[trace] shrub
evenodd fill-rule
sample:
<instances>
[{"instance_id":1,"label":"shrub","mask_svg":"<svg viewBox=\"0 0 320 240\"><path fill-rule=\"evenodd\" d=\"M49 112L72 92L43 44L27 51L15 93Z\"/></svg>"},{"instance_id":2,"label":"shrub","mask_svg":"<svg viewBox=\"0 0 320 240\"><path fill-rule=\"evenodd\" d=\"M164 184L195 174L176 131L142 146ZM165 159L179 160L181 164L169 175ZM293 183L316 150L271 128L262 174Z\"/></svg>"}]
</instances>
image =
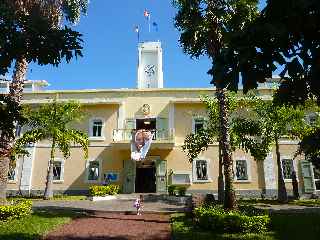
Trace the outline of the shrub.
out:
<instances>
[{"instance_id":1,"label":"shrub","mask_svg":"<svg viewBox=\"0 0 320 240\"><path fill-rule=\"evenodd\" d=\"M206 206L197 208L194 211L195 220L198 222L199 226L205 229L212 230L217 232L240 233L259 233L266 232L270 224L270 218L264 211L256 210L249 208L242 211L233 211L225 212L221 207L217 206Z\"/></svg>"},{"instance_id":2,"label":"shrub","mask_svg":"<svg viewBox=\"0 0 320 240\"><path fill-rule=\"evenodd\" d=\"M114 185L110 184L112 185L102 186L97 186L99 185L91 186L89 189L89 195L92 196L99 196L114 195L119 193L119 189L120 190L118 185Z\"/></svg>"},{"instance_id":3,"label":"shrub","mask_svg":"<svg viewBox=\"0 0 320 240\"><path fill-rule=\"evenodd\" d=\"M8 221L13 219L17 219L31 214L32 208L32 201L28 200L18 200L14 202L13 203L12 205L8 205L0 206L0 221Z\"/></svg>"},{"instance_id":4,"label":"shrub","mask_svg":"<svg viewBox=\"0 0 320 240\"><path fill-rule=\"evenodd\" d=\"M175 195L176 187L175 185L169 185L168 188L168 194L171 196Z\"/></svg>"},{"instance_id":5,"label":"shrub","mask_svg":"<svg viewBox=\"0 0 320 240\"><path fill-rule=\"evenodd\" d=\"M179 186L177 187L178 195L181 196L185 196L186 191L186 187L184 186Z\"/></svg>"}]
</instances>

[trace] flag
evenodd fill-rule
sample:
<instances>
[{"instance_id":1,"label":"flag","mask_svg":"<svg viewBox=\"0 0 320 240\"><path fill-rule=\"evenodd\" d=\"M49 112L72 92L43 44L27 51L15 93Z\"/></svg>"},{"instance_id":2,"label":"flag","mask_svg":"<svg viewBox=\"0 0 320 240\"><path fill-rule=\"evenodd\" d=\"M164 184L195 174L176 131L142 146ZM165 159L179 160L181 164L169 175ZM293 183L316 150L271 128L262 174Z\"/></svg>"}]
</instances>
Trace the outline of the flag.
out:
<instances>
[{"instance_id":1,"label":"flag","mask_svg":"<svg viewBox=\"0 0 320 240\"><path fill-rule=\"evenodd\" d=\"M137 24L134 28L134 30L137 34L137 39L139 43L140 40L140 30L138 25Z\"/></svg>"},{"instance_id":2,"label":"flag","mask_svg":"<svg viewBox=\"0 0 320 240\"><path fill-rule=\"evenodd\" d=\"M149 18L150 18L150 12L149 11L145 9L144 12L144 17Z\"/></svg>"},{"instance_id":3,"label":"flag","mask_svg":"<svg viewBox=\"0 0 320 240\"><path fill-rule=\"evenodd\" d=\"M158 33L158 24L155 22L153 22L152 25L155 29Z\"/></svg>"}]
</instances>

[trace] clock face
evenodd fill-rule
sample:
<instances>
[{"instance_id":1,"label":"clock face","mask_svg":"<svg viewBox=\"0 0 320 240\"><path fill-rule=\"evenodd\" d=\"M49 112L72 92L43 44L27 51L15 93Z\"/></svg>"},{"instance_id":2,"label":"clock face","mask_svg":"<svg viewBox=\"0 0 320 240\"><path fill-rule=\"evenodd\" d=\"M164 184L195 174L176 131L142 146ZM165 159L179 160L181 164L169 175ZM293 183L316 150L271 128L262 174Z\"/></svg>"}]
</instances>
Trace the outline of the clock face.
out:
<instances>
[{"instance_id":1,"label":"clock face","mask_svg":"<svg viewBox=\"0 0 320 240\"><path fill-rule=\"evenodd\" d=\"M150 65L146 65L146 67L144 69L145 72L148 77L150 77L154 75L155 75L156 70L155 67L156 69L155 65L151 64Z\"/></svg>"}]
</instances>

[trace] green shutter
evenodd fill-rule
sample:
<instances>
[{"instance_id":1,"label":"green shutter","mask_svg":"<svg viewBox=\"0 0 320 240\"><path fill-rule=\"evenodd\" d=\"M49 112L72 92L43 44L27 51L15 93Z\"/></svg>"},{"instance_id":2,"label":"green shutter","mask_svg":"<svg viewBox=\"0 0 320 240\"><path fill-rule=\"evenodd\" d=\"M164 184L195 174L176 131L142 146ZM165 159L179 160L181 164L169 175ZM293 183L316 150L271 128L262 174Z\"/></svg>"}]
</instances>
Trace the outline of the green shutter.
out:
<instances>
[{"instance_id":1,"label":"green shutter","mask_svg":"<svg viewBox=\"0 0 320 240\"><path fill-rule=\"evenodd\" d=\"M135 119L126 119L125 122L125 126L124 135L123 135L125 139L123 140L127 140L131 141L132 137L132 130L135 129Z\"/></svg>"},{"instance_id":2,"label":"green shutter","mask_svg":"<svg viewBox=\"0 0 320 240\"><path fill-rule=\"evenodd\" d=\"M135 162L131 160L124 160L123 179L123 193L134 193L135 191L135 182L136 166Z\"/></svg>"},{"instance_id":3,"label":"green shutter","mask_svg":"<svg viewBox=\"0 0 320 240\"><path fill-rule=\"evenodd\" d=\"M168 119L166 118L159 118L161 117L157 118L156 126L157 130L157 139L159 140L163 140L168 139L169 135L168 126Z\"/></svg>"},{"instance_id":4,"label":"green shutter","mask_svg":"<svg viewBox=\"0 0 320 240\"><path fill-rule=\"evenodd\" d=\"M156 177L157 181L156 182L157 192L161 192L163 193L167 192L167 162L164 160L157 160L156 163Z\"/></svg>"},{"instance_id":5,"label":"green shutter","mask_svg":"<svg viewBox=\"0 0 320 240\"><path fill-rule=\"evenodd\" d=\"M315 191L314 178L313 179L312 164L308 161L304 160L302 161L301 162L301 167L303 180L304 186L304 192L307 193L312 193Z\"/></svg>"}]
</instances>

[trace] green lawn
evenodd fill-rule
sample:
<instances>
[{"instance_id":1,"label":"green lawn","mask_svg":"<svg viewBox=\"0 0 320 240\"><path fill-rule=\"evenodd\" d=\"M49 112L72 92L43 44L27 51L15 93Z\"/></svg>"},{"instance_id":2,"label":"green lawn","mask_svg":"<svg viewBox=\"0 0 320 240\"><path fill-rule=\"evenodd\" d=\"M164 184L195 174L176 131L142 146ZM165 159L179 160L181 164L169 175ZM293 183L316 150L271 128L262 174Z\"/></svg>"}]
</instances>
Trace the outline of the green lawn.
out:
<instances>
[{"instance_id":1,"label":"green lawn","mask_svg":"<svg viewBox=\"0 0 320 240\"><path fill-rule=\"evenodd\" d=\"M241 204L257 204L276 205L280 205L285 203L280 203L276 200L264 199L243 199L239 200L240 205ZM319 206L320 208L320 199L303 199L299 200L292 200L285 204L295 205L306 206L308 206L314 207Z\"/></svg>"},{"instance_id":2,"label":"green lawn","mask_svg":"<svg viewBox=\"0 0 320 240\"><path fill-rule=\"evenodd\" d=\"M218 234L213 232L205 231L193 225L192 220L183 214L176 214L172 216L172 224L173 240L225 240L229 239L252 240L290 240L294 239L312 240L316 240L320 239L320 214L301 213L301 214L296 213L294 214L275 213L271 216L272 222L272 229L270 232L263 234Z\"/></svg>"},{"instance_id":3,"label":"green lawn","mask_svg":"<svg viewBox=\"0 0 320 240\"><path fill-rule=\"evenodd\" d=\"M64 224L70 221L74 218L81 216L81 213L77 213L69 211L53 210L55 211L43 210L37 210L31 215L27 217L21 219L15 220L8 222L0 222L0 240L27 240L40 239L44 235L57 227L62 224Z\"/></svg>"},{"instance_id":4,"label":"green lawn","mask_svg":"<svg viewBox=\"0 0 320 240\"><path fill-rule=\"evenodd\" d=\"M83 195L56 195L50 200L58 200L69 201L82 200L86 200L87 197ZM43 197L41 196L23 197L18 196L16 197L11 197L7 198L8 201L20 199L29 199L35 201L39 200L43 200Z\"/></svg>"}]
</instances>

